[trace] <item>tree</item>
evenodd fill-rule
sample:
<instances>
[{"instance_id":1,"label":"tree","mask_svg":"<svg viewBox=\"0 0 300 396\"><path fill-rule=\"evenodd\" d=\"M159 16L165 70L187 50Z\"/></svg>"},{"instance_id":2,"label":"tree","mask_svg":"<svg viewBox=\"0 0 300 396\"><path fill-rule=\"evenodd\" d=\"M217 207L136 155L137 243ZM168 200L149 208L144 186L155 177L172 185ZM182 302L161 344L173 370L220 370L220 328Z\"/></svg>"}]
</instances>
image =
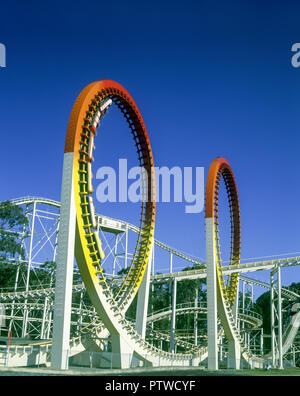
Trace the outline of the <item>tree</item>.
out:
<instances>
[{"instance_id":1,"label":"tree","mask_svg":"<svg viewBox=\"0 0 300 396\"><path fill-rule=\"evenodd\" d=\"M24 232L28 223L28 219L24 214L22 208L9 201L0 202L0 287L9 287L14 284L15 274L15 269L13 264L18 260L24 260L25 256L24 248L22 246L22 242L20 237L23 233L24 237L28 236Z\"/></svg>"}]
</instances>

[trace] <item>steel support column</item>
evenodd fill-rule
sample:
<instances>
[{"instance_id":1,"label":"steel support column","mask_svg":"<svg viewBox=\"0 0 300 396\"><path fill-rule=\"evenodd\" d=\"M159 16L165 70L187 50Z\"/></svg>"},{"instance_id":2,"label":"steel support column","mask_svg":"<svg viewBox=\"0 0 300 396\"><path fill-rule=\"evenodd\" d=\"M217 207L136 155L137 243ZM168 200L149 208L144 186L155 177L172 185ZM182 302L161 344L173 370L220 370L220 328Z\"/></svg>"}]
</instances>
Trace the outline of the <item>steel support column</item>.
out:
<instances>
[{"instance_id":1,"label":"steel support column","mask_svg":"<svg viewBox=\"0 0 300 396\"><path fill-rule=\"evenodd\" d=\"M194 317L194 345L197 346L198 344L198 314L197 310L198 304L198 284L195 289L195 307L196 309Z\"/></svg>"},{"instance_id":2,"label":"steel support column","mask_svg":"<svg viewBox=\"0 0 300 396\"><path fill-rule=\"evenodd\" d=\"M206 252L207 274L207 323L208 345L208 370L218 370L218 356L217 333L217 286L216 263L216 259L214 245L214 237L213 218L206 218Z\"/></svg>"},{"instance_id":3,"label":"steel support column","mask_svg":"<svg viewBox=\"0 0 300 396\"><path fill-rule=\"evenodd\" d=\"M26 292L30 291L29 290L30 274L31 270L32 258L32 251L33 243L34 231L36 212L36 201L34 201L33 206L33 210L31 227L30 242L28 257L28 263L26 281ZM27 333L28 319L28 315L27 296L24 302L24 313L23 322L22 333L22 337L25 337Z\"/></svg>"},{"instance_id":4,"label":"steel support column","mask_svg":"<svg viewBox=\"0 0 300 396\"><path fill-rule=\"evenodd\" d=\"M174 277L173 281L172 294L172 306L171 323L170 342L170 352L173 353L175 352L175 340L176 320L176 303L177 285L177 281Z\"/></svg>"},{"instance_id":5,"label":"steel support column","mask_svg":"<svg viewBox=\"0 0 300 396\"><path fill-rule=\"evenodd\" d=\"M148 307L149 300L150 280L151 272L153 257L154 250L153 249L153 244L152 244L148 262L146 270L138 292L137 306L136 313L136 330L144 339L146 334L146 327Z\"/></svg>"},{"instance_id":6,"label":"steel support column","mask_svg":"<svg viewBox=\"0 0 300 396\"><path fill-rule=\"evenodd\" d=\"M281 275L280 266L276 266L271 272L270 277L270 291L271 313L271 336L272 358L272 363L273 367L278 366L279 370L283 368L283 360L282 337L282 306L281 291ZM276 302L276 292L277 294L277 305ZM275 333L277 328L277 334Z\"/></svg>"},{"instance_id":7,"label":"steel support column","mask_svg":"<svg viewBox=\"0 0 300 396\"><path fill-rule=\"evenodd\" d=\"M76 213L73 187L73 153L65 153L64 157L60 215L60 223L57 254L57 263L54 312L53 335L51 367L55 369L61 369L63 370L68 368L68 360L72 296L73 267L74 263L75 230L76 220Z\"/></svg>"}]
</instances>

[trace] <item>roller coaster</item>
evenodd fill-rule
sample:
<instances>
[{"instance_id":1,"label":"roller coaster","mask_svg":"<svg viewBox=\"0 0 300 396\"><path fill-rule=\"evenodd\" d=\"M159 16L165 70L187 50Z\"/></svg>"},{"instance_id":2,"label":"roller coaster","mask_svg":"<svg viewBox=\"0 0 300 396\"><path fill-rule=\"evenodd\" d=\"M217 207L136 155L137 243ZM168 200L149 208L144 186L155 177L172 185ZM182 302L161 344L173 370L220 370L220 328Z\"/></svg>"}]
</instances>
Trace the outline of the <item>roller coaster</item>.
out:
<instances>
[{"instance_id":1,"label":"roller coaster","mask_svg":"<svg viewBox=\"0 0 300 396\"><path fill-rule=\"evenodd\" d=\"M281 286L281 270L300 265L300 256L274 258L267 260L244 262L240 256L241 240L239 199L233 171L225 158L217 158L212 161L207 178L205 204L206 260L198 259L154 239L155 217L155 179L153 155L147 130L137 106L128 92L118 83L108 80L89 84L78 96L70 116L66 139L63 169L61 202L39 197L26 197L13 200L14 204L22 207L29 222L19 237L26 253L26 258L12 261L15 271L15 287L0 291L0 342L0 365L11 366L50 365L54 368L66 369L69 363L90 365L91 354L97 354L99 367L166 366L202 366L216 370L226 360L227 367L237 369L243 367L262 368L269 364L281 368L290 356L295 357L299 352L299 329L300 312L296 311L286 324L282 324L282 299L295 305L300 297L296 292ZM139 225L96 213L93 202L92 167L97 129L111 105L117 106L128 123L135 145L140 167L146 171L141 176L143 196ZM270 290L271 332L268 336L271 341L270 351L265 353L264 342L267 336L262 331L263 317L245 304L245 286L257 286ZM224 180L229 206L231 229L231 248L229 265L225 265L221 258L219 228L219 205L220 183ZM207 299L200 301L198 297L199 283L194 283L196 299L192 302L177 303L177 288L180 282L206 280ZM149 309L149 293L153 293L161 285L169 290L169 303L158 310ZM270 283L247 277L245 273L270 270ZM180 317L181 323L188 320L193 323L193 332L175 327ZM129 317L130 308L135 304L135 317ZM50 266L45 269L45 262L57 263L56 269ZM162 321L168 322L169 329L156 325ZM129 240L136 240L136 245L130 245Z\"/></svg>"}]
</instances>

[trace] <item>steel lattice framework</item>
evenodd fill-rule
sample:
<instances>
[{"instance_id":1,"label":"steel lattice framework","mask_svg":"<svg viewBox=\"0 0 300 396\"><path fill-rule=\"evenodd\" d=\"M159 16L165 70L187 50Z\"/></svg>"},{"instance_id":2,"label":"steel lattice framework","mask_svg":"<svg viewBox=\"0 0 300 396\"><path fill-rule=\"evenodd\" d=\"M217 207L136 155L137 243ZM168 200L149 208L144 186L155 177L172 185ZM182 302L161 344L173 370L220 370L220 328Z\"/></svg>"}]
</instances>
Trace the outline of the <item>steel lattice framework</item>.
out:
<instances>
[{"instance_id":1,"label":"steel lattice framework","mask_svg":"<svg viewBox=\"0 0 300 396\"><path fill-rule=\"evenodd\" d=\"M41 348L41 362L49 360L52 340L53 304L55 289L50 284L44 285L39 281L33 286L31 279L20 279L15 290L0 291L0 303L5 306L8 325L12 323L15 328L20 329L20 341L10 347L13 356L29 356L34 348ZM52 235L52 243L47 242L52 249L47 250L45 242L60 220L59 215L60 203L49 199L33 197L27 197L14 200L15 204L23 206L31 220L28 227L29 238L26 245L30 246L30 235L33 211L35 206L35 225L38 229L32 229L34 236L32 246L33 252L38 252L38 247L43 245L44 253L40 256L28 251L24 262L28 265L30 257L34 257L32 264L34 280L38 278L39 268L46 256L55 258L57 236ZM85 338L90 339L95 334L100 334L103 328L102 322L92 306L82 304L72 307L72 321L71 326L79 331L70 340L71 355L80 353L82 349L82 341L86 345ZM204 279L206 275L206 268L203 262L171 247L155 239L157 270L161 272L159 262L165 258L160 256L158 249L178 258L187 264L192 263L204 267L188 271L170 272L172 268L166 268L167 273L158 273L152 272L151 279L152 284L169 283L175 279L179 282L188 279ZM224 267L223 271L224 275L236 272L245 274L249 272L274 269L278 266L286 268L300 264L300 257L291 257L272 260L253 262ZM147 336L154 340L159 346L162 342L170 344L170 336L151 328L151 324L160 318L170 317L174 307L167 307L161 311L148 314ZM111 227L111 231L124 230L129 229L138 235L138 227L126 222L96 214L97 223L102 225L104 230ZM202 305L193 307L192 304L176 304L176 316L194 312L198 312L204 319L206 315L206 307ZM285 331L283 336L284 354L291 353L289 348L293 348L293 340L297 335L297 329L290 325ZM245 307L240 311L239 317L242 321L250 324L253 329L259 324L260 319ZM25 322L24 314L26 305L28 309L27 324L28 333L34 335L34 331L38 329L38 335L35 340L29 339L26 342L21 333ZM271 287L268 283L240 275L239 280L247 284L260 286L267 289ZM174 344L191 351L194 347L193 342L187 342L180 336L176 336ZM294 291L281 287L282 295L291 302L296 301L299 297ZM85 286L81 283L73 284L73 295L86 293ZM108 246L104 238L103 250L107 252L115 250L115 244ZM11 365L24 364L24 360L16 360L11 357L8 361ZM100 351L104 343L100 343L98 347ZM43 227L39 228L40 219L43 223ZM205 358L205 350L201 349ZM29 286L26 292L26 282ZM44 327L44 334L40 333ZM42 313L38 316L36 312ZM43 235L41 230L45 230ZM43 351L47 351L43 356Z\"/></svg>"},{"instance_id":2,"label":"steel lattice framework","mask_svg":"<svg viewBox=\"0 0 300 396\"><path fill-rule=\"evenodd\" d=\"M32 323L35 331L40 331L41 341L27 345L45 347L44 361L49 361L49 350L52 344L52 334L53 312L57 327L53 331L53 346L59 332L59 319L65 313L78 319L70 321L75 330L67 340L56 342L56 352L61 348L61 361L67 358L62 356L67 344L76 346L77 353L94 339L111 341L113 352L120 354L116 366L127 367L122 358L124 352L150 365L196 365L208 358L208 367L216 368L218 345L224 336L228 339L229 357L234 356L235 368L240 354L251 367L261 367L268 356L259 356L252 353L241 334L238 321L246 322L253 330L260 328L262 321L260 317L245 309L237 312L239 279L249 284L258 284L263 287L270 287L254 279L239 277L239 273L267 269L278 275L278 310L281 309L281 293L292 301L298 298L297 294L280 287L280 267L300 264L299 257L254 263L240 264L241 234L239 198L233 172L226 158L216 158L211 164L207 178L205 215L206 221L207 255L206 266L201 260L189 256L154 239L155 211L155 176L153 155L148 134L138 107L126 89L114 81L106 80L89 84L79 95L72 110L66 136L61 208L60 203L42 198L25 198L13 201L19 205L26 205L25 214L31 217L27 259L28 269L27 277L23 279L24 287L20 291L17 278L14 291L0 293L0 299L10 311L10 324L21 319L23 339ZM141 172L143 198L141 208L140 222L138 226L96 214L92 198L93 188L92 165L97 129L111 104L117 105L127 122L135 143ZM185 279L198 279L207 277L208 300L207 307L196 305L176 306L176 283ZM224 266L221 259L219 228L219 205L220 185L222 178L225 184L229 206L231 229L230 265ZM175 334L176 315L207 315L208 323L208 335L200 345L189 341L189 335L184 339ZM52 276L48 287L31 288L29 280L30 270L39 266L38 253L45 252L47 243L52 249L50 261L58 260L57 282L55 290ZM147 319L147 309L150 280L154 284L168 281L173 284L172 306L159 312L153 312ZM166 274L154 274L154 244L170 254L170 271ZM74 252L83 283L74 284L72 289L62 291L61 283L64 276L69 279L69 287ZM124 252L126 275L116 277L117 247L126 234ZM92 304L87 306L83 304L61 308L62 302L66 305L73 291L82 294L86 291ZM191 271L173 272L172 259L174 255L200 267ZM283 352L287 353L296 335L295 324L284 333L284 347L278 347L281 360ZM138 319L139 325L125 318L126 312L137 295L138 312L144 312ZM153 328L153 322L170 317L172 327L170 335L161 333ZM137 234L137 240L131 261L127 268L128 249L127 242L128 229ZM148 337L170 343L170 353L145 340L146 321ZM62 209L52 217L50 211L38 209L37 203ZM35 245L33 232L37 230L36 220L45 235ZM107 249L108 243L104 233L112 231L115 236L115 246ZM113 257L112 275L105 270L105 263L109 256ZM48 229L42 221L42 216L53 223ZM180 346L185 352L175 353L174 344ZM271 281L270 290L274 296L274 286ZM210 345L210 328L214 338ZM104 348L102 342L98 342L97 348ZM74 230L74 245L71 237ZM55 293L57 300L53 307ZM272 360L276 357L273 350ZM28 210L33 204L33 211ZM273 339L275 345L275 330Z\"/></svg>"}]
</instances>

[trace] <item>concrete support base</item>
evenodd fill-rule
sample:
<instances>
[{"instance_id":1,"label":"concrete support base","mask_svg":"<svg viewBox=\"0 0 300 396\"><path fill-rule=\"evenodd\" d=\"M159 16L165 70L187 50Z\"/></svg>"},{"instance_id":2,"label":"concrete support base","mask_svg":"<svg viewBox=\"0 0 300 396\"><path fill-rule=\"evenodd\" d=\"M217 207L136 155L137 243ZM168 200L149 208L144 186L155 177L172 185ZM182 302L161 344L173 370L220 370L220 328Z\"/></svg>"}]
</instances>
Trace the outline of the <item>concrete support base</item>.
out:
<instances>
[{"instance_id":1,"label":"concrete support base","mask_svg":"<svg viewBox=\"0 0 300 396\"><path fill-rule=\"evenodd\" d=\"M76 213L73 186L73 153L65 153L64 158L61 199L60 220L60 226L58 238L57 263L56 278L54 316L53 327L53 336L51 366L54 369L59 369L64 370L68 369L68 363L71 313L73 272L74 260L75 231L76 217Z\"/></svg>"},{"instance_id":2,"label":"concrete support base","mask_svg":"<svg viewBox=\"0 0 300 396\"><path fill-rule=\"evenodd\" d=\"M217 336L218 332L217 323L217 290L216 267L216 262L214 246L214 227L212 218L206 218L206 246L207 268L207 319L208 341L208 370L218 370L218 353Z\"/></svg>"},{"instance_id":3,"label":"concrete support base","mask_svg":"<svg viewBox=\"0 0 300 396\"><path fill-rule=\"evenodd\" d=\"M239 370L240 368L241 353L240 352L240 345L238 342L234 341L228 341L228 357L227 368Z\"/></svg>"},{"instance_id":4,"label":"concrete support base","mask_svg":"<svg viewBox=\"0 0 300 396\"><path fill-rule=\"evenodd\" d=\"M133 351L123 338L118 334L114 334L116 335L111 335L112 349L112 368L117 368L121 369L130 368L131 366L133 355Z\"/></svg>"},{"instance_id":5,"label":"concrete support base","mask_svg":"<svg viewBox=\"0 0 300 396\"><path fill-rule=\"evenodd\" d=\"M136 314L136 330L138 334L140 334L143 339L145 339L146 333L146 328L148 309L149 298L150 282L151 270L151 266L153 259L154 250L152 243L151 251L149 257L148 264L142 281L139 289L138 294ZM143 363L135 357L133 357L132 364L135 367L142 366Z\"/></svg>"},{"instance_id":6,"label":"concrete support base","mask_svg":"<svg viewBox=\"0 0 300 396\"><path fill-rule=\"evenodd\" d=\"M176 279L173 280L172 297L172 311L171 320L170 339L170 351L171 353L175 353L175 341L176 321L176 303L177 287L177 283Z\"/></svg>"},{"instance_id":7,"label":"concrete support base","mask_svg":"<svg viewBox=\"0 0 300 396\"><path fill-rule=\"evenodd\" d=\"M142 338L145 338L146 332L146 326L148 309L149 295L150 284L151 266L153 251L153 245L152 245L148 263L146 268L145 273L138 292L138 296L136 314L136 331L140 334Z\"/></svg>"}]
</instances>

